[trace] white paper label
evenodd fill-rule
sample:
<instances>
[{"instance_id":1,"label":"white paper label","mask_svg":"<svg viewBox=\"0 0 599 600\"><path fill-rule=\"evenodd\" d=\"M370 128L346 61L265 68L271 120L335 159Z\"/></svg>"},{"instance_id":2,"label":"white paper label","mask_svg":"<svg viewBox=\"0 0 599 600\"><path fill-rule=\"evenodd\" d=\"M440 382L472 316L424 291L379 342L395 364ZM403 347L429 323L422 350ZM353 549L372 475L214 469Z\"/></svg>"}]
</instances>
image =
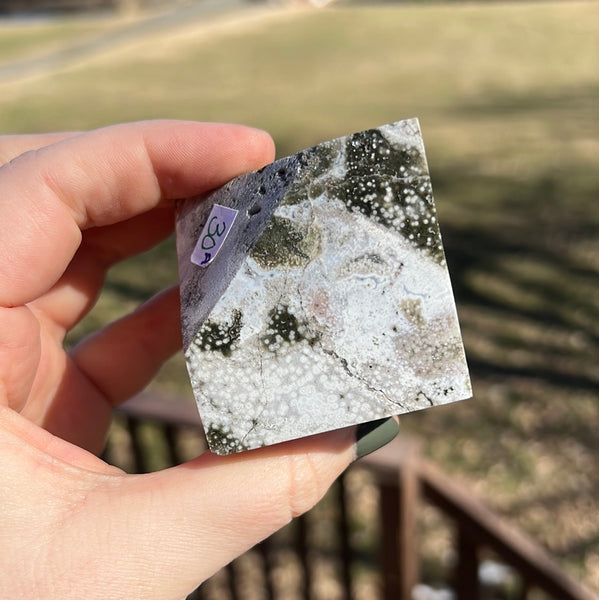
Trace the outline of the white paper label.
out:
<instances>
[{"instance_id":1,"label":"white paper label","mask_svg":"<svg viewBox=\"0 0 599 600\"><path fill-rule=\"evenodd\" d=\"M202 231L191 257L191 262L201 267L207 267L215 258L223 244L239 211L216 204L214 204Z\"/></svg>"}]
</instances>

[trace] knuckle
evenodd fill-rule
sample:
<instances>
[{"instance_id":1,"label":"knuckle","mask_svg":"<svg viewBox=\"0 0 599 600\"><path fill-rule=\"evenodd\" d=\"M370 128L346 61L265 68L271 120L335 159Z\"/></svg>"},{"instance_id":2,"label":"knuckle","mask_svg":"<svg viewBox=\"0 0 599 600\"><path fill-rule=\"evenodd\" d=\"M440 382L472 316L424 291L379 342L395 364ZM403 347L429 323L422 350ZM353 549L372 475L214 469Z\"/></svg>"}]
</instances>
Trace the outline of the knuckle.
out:
<instances>
[{"instance_id":1,"label":"knuckle","mask_svg":"<svg viewBox=\"0 0 599 600\"><path fill-rule=\"evenodd\" d=\"M287 457L288 464L287 467L288 478L287 493L287 502L290 518L294 518L308 511L323 497L331 483L323 477L318 466L318 462L312 454L299 454L297 455L291 455Z\"/></svg>"}]
</instances>

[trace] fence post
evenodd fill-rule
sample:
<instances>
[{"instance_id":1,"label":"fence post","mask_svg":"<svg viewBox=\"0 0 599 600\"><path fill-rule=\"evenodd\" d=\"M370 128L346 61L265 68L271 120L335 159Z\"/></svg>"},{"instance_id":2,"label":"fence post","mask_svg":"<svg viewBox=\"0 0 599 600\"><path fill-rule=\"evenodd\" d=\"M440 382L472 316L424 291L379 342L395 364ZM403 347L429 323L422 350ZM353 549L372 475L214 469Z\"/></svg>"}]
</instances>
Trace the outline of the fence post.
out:
<instances>
[{"instance_id":1,"label":"fence post","mask_svg":"<svg viewBox=\"0 0 599 600\"><path fill-rule=\"evenodd\" d=\"M418 580L418 556L416 538L416 519L419 494L418 461L419 448L415 440L405 438L400 442L391 444L381 451L381 455L393 453L396 466L393 479L383 480L380 487L381 499L381 521L382 553L381 562L383 573L383 600L411 600L412 591Z\"/></svg>"},{"instance_id":2,"label":"fence post","mask_svg":"<svg viewBox=\"0 0 599 600\"><path fill-rule=\"evenodd\" d=\"M457 593L457 600L479 600L480 596L480 589L478 575L478 553L475 541L460 527L458 521L457 542L457 547L458 561L456 566L454 586Z\"/></svg>"}]
</instances>

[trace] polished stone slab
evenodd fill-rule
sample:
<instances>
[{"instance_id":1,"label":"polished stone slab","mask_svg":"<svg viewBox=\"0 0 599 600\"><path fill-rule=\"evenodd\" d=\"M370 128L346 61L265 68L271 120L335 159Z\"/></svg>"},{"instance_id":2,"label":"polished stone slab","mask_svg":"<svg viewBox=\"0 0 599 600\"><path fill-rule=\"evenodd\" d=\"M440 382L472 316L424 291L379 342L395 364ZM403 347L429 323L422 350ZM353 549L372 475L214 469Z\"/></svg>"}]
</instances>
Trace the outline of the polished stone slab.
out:
<instances>
[{"instance_id":1,"label":"polished stone slab","mask_svg":"<svg viewBox=\"0 0 599 600\"><path fill-rule=\"evenodd\" d=\"M418 120L410 119L324 143L237 178L205 198L185 200L178 208L177 227L184 351L192 385L211 451L222 455L247 450L325 431L468 398L471 388Z\"/></svg>"}]
</instances>

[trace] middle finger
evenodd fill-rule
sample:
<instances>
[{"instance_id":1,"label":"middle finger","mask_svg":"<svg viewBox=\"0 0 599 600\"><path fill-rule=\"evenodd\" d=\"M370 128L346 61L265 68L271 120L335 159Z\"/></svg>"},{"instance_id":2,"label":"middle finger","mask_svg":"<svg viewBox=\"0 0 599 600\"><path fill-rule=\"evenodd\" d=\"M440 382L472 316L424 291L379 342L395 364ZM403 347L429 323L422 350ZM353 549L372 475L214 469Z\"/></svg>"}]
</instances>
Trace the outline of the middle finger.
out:
<instances>
[{"instance_id":1,"label":"middle finger","mask_svg":"<svg viewBox=\"0 0 599 600\"><path fill-rule=\"evenodd\" d=\"M94 305L101 291L107 271L115 264L149 249L167 237L173 231L173 205L168 205L143 214L126 221L103 227L89 229L83 232L81 244L67 268L56 284L45 294L30 304L48 323L56 340L62 342L66 333L86 315ZM176 272L172 274L174 282L177 276Z\"/></svg>"}]
</instances>

